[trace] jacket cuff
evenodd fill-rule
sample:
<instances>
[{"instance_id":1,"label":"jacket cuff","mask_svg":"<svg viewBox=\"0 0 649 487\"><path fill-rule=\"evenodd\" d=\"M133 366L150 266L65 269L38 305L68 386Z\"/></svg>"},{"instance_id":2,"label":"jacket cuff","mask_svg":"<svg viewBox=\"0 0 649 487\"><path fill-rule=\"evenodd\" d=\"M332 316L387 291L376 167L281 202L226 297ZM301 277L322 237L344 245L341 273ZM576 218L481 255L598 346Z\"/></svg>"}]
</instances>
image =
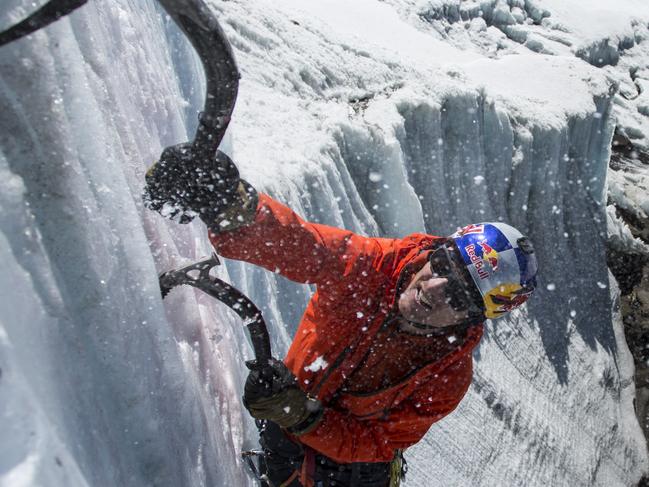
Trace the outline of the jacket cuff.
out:
<instances>
[{"instance_id":1,"label":"jacket cuff","mask_svg":"<svg viewBox=\"0 0 649 487\"><path fill-rule=\"evenodd\" d=\"M322 419L324 414L325 409L321 407L311 413L306 419L296 425L292 426L286 429L291 433L296 436L300 436L311 432L318 426Z\"/></svg>"},{"instance_id":2,"label":"jacket cuff","mask_svg":"<svg viewBox=\"0 0 649 487\"><path fill-rule=\"evenodd\" d=\"M212 233L217 234L233 230L250 225L256 220L256 212L259 200L259 196L255 188L246 181L241 179L229 205L223 212L219 213L213 221L204 221Z\"/></svg>"}]
</instances>

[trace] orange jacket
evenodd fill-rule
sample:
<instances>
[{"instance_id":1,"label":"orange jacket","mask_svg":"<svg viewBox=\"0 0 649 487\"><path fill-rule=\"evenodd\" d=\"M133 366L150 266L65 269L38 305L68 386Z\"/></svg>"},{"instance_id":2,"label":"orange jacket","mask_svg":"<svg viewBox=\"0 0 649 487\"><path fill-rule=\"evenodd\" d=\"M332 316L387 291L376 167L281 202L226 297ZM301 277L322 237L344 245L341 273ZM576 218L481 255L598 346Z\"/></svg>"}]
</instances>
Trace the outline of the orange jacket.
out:
<instances>
[{"instance_id":1,"label":"orange jacket","mask_svg":"<svg viewBox=\"0 0 649 487\"><path fill-rule=\"evenodd\" d=\"M431 425L455 409L471 384L472 373L472 352L482 336L482 324L469 328L464 340L459 341L458 346L439 360L425 366L399 383L373 394L340 394L340 387L362 360L380 328L396 314L398 289L407 276L421 268L426 259L427 251L436 238L425 234L413 234L403 239L368 238L337 228L306 222L288 208L261 193L255 224L218 235L210 233L211 242L221 256L256 264L298 282L317 284L317 289L307 307L285 360L286 364L297 378L303 389L318 397L326 407L323 419L316 429L299 437L299 441L339 463L364 462L390 462L397 449L403 449L419 441Z\"/></svg>"}]
</instances>

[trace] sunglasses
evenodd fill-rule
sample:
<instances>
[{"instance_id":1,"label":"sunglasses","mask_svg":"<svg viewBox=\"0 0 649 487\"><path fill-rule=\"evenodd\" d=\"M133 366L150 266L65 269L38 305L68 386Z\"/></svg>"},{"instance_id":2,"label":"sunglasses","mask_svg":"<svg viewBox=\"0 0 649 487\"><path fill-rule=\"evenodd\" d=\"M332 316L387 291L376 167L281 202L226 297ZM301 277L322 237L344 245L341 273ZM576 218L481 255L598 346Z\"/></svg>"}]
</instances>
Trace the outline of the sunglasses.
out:
<instances>
[{"instance_id":1,"label":"sunglasses","mask_svg":"<svg viewBox=\"0 0 649 487\"><path fill-rule=\"evenodd\" d=\"M468 311L469 316L484 316L485 309L482 298L470 275L454 242L450 241L446 241L430 252L428 259L433 273L440 277L446 278L448 282L445 288L447 300L452 309L459 312Z\"/></svg>"}]
</instances>

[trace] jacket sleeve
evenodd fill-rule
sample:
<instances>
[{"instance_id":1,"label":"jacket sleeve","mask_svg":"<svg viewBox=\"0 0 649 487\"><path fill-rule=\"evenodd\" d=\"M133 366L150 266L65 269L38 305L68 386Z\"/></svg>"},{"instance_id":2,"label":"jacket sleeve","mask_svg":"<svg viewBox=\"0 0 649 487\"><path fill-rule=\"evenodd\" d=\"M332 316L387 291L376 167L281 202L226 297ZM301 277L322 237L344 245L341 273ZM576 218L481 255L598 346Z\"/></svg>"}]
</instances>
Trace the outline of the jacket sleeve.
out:
<instances>
[{"instance_id":1,"label":"jacket sleeve","mask_svg":"<svg viewBox=\"0 0 649 487\"><path fill-rule=\"evenodd\" d=\"M388 462L392 460L396 449L404 449L418 442L426 433L432 425L453 411L461 401L470 386L472 373L472 359L470 355L452 366L459 375L453 384L440 390L431 387L430 383L426 383L417 388L411 396L397 407L391 409L384 418L373 420L360 420L343 411L327 408L322 420L316 429L299 437L299 441L339 463L364 462Z\"/></svg>"},{"instance_id":2,"label":"jacket sleeve","mask_svg":"<svg viewBox=\"0 0 649 487\"><path fill-rule=\"evenodd\" d=\"M382 246L388 245L389 239L363 237L352 232L324 225L306 222L290 209L264 194L260 194L255 221L250 225L238 229L217 234L210 232L209 237L216 251L224 257L248 262L278 273L296 282L319 284L325 282L334 281L353 274L357 275L370 270L375 259L379 259L382 254Z\"/></svg>"}]
</instances>

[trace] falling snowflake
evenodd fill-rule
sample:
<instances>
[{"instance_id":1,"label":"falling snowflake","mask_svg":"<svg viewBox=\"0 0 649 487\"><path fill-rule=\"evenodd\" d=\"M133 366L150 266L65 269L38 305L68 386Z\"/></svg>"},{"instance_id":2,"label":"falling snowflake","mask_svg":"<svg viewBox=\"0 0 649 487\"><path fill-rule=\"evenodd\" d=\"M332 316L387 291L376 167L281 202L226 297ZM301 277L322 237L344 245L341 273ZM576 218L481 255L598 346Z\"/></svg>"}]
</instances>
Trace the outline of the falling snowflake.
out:
<instances>
[{"instance_id":1,"label":"falling snowflake","mask_svg":"<svg viewBox=\"0 0 649 487\"><path fill-rule=\"evenodd\" d=\"M322 356L319 356L309 365L305 367L304 368L305 371L316 372L325 369L329 365L324 359Z\"/></svg>"}]
</instances>

